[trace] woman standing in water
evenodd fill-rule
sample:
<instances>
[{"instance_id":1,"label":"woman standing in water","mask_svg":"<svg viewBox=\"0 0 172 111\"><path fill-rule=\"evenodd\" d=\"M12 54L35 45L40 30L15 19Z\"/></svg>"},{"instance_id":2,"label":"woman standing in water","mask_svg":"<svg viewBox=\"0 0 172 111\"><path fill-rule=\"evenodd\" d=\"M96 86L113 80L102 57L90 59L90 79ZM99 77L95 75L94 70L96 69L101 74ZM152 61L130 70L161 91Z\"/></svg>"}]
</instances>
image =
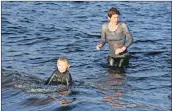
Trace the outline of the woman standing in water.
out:
<instances>
[{"instance_id":1,"label":"woman standing in water","mask_svg":"<svg viewBox=\"0 0 172 111\"><path fill-rule=\"evenodd\" d=\"M127 50L128 47L132 44L133 40L133 38L131 34L128 29L127 25L124 23L119 22L119 19L120 13L117 8L112 8L108 10L108 15L109 23L106 23L102 25L101 39L100 42L96 47L97 50L99 50L104 46L106 41L108 41L109 46L109 50L108 61L109 66L118 67L122 67L128 65L128 60L129 54Z\"/></svg>"}]
</instances>

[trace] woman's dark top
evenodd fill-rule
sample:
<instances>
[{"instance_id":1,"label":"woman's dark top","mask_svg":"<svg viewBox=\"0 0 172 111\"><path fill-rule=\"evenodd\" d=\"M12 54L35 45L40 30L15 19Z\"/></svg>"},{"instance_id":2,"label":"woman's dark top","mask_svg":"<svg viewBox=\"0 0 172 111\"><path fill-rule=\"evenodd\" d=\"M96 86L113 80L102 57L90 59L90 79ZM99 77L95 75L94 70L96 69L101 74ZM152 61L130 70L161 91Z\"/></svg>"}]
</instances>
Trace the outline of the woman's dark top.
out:
<instances>
[{"instance_id":1,"label":"woman's dark top","mask_svg":"<svg viewBox=\"0 0 172 111\"><path fill-rule=\"evenodd\" d=\"M71 85L72 83L72 79L71 75L67 69L67 71L63 73L59 72L59 70L55 70L52 74L47 80L45 84L47 85L51 84L52 85L64 84L65 85Z\"/></svg>"},{"instance_id":2,"label":"woman's dark top","mask_svg":"<svg viewBox=\"0 0 172 111\"><path fill-rule=\"evenodd\" d=\"M128 29L127 25L124 23L119 23L119 24L116 30L114 31L110 31L108 27L108 24L110 23L106 23L102 25L102 30L100 43L104 46L106 42L107 41L108 41L109 47L109 56L112 57L116 58L121 57L125 57L129 55L127 51L125 51L125 53L119 55L115 55L115 50L118 48L120 48L124 46L127 48L132 44L133 40L133 38L131 34Z\"/></svg>"}]
</instances>

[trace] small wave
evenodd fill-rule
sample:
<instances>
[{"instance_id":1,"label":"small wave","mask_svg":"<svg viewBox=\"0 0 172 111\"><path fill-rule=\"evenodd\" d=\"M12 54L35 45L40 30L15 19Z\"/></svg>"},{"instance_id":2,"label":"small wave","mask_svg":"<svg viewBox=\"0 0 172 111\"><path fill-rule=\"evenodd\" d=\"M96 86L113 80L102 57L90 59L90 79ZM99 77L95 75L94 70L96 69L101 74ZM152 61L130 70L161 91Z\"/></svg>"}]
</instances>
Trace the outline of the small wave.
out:
<instances>
[{"instance_id":1,"label":"small wave","mask_svg":"<svg viewBox=\"0 0 172 111\"><path fill-rule=\"evenodd\" d=\"M135 43L158 43L154 40L136 40Z\"/></svg>"},{"instance_id":2,"label":"small wave","mask_svg":"<svg viewBox=\"0 0 172 111\"><path fill-rule=\"evenodd\" d=\"M43 42L52 40L54 38L44 37L37 37L39 38L32 40L34 39L25 39L17 41L18 43L18 45L32 45Z\"/></svg>"},{"instance_id":3,"label":"small wave","mask_svg":"<svg viewBox=\"0 0 172 111\"><path fill-rule=\"evenodd\" d=\"M33 98L29 98L25 100L25 101L21 103L21 105L30 106L36 106L45 105L53 101L53 99L51 98L45 98L31 97Z\"/></svg>"},{"instance_id":4,"label":"small wave","mask_svg":"<svg viewBox=\"0 0 172 111\"><path fill-rule=\"evenodd\" d=\"M161 54L165 51L154 51L150 52L145 52L144 56L145 55L148 56L152 56Z\"/></svg>"},{"instance_id":5,"label":"small wave","mask_svg":"<svg viewBox=\"0 0 172 111\"><path fill-rule=\"evenodd\" d=\"M43 94L52 93L62 90L67 89L69 88L65 86L67 85L60 85L56 86L52 85L44 85L45 81L45 80L39 78L34 76L30 76L24 73L20 73L16 71L6 70L7 69L2 69L2 88L10 87L20 89L26 92L31 93L39 93ZM92 88L93 86L89 84L85 84L84 82L77 81L73 81L73 86L75 87L69 87L73 89L74 88L82 88L80 87L88 88Z\"/></svg>"}]
</instances>

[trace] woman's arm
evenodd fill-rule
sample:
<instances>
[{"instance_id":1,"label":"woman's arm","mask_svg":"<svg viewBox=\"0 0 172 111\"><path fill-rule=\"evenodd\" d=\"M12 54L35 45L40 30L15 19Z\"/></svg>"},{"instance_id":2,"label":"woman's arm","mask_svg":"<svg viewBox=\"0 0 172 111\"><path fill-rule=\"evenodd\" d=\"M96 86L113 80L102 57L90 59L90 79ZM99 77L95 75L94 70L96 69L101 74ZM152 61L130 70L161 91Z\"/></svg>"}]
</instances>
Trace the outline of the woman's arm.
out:
<instances>
[{"instance_id":1,"label":"woman's arm","mask_svg":"<svg viewBox=\"0 0 172 111\"><path fill-rule=\"evenodd\" d=\"M101 36L100 42L96 47L97 50L99 50L105 45L106 41L106 36L105 29L106 31L105 26L106 25L102 25Z\"/></svg>"},{"instance_id":2,"label":"woman's arm","mask_svg":"<svg viewBox=\"0 0 172 111\"><path fill-rule=\"evenodd\" d=\"M128 48L133 42L133 38L129 30L127 25L124 23L122 25L124 33L125 33L127 40L126 44L125 42L125 47Z\"/></svg>"},{"instance_id":3,"label":"woman's arm","mask_svg":"<svg viewBox=\"0 0 172 111\"><path fill-rule=\"evenodd\" d=\"M120 54L118 53L121 53L125 51L133 42L133 38L130 32L129 31L129 30L126 24L124 23L123 22L122 27L127 39L127 41L123 47L116 49L115 54L118 55Z\"/></svg>"}]
</instances>

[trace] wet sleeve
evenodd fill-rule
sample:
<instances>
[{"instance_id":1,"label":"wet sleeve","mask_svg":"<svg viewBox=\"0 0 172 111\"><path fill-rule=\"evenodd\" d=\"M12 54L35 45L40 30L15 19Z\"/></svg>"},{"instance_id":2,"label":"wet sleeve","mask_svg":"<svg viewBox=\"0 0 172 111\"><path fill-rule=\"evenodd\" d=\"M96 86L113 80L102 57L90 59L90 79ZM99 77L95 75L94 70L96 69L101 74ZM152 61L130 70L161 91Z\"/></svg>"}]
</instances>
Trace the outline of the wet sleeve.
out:
<instances>
[{"instance_id":1,"label":"wet sleeve","mask_svg":"<svg viewBox=\"0 0 172 111\"><path fill-rule=\"evenodd\" d=\"M69 72L66 78L67 86L67 87L70 91L71 90L75 87L74 86L72 83L72 78L70 73Z\"/></svg>"},{"instance_id":2,"label":"wet sleeve","mask_svg":"<svg viewBox=\"0 0 172 111\"><path fill-rule=\"evenodd\" d=\"M46 80L45 85L49 85L53 80L55 76L56 72L55 70L50 77Z\"/></svg>"},{"instance_id":3,"label":"wet sleeve","mask_svg":"<svg viewBox=\"0 0 172 111\"><path fill-rule=\"evenodd\" d=\"M127 25L124 23L123 26L123 30L126 36L127 40L126 44L125 42L125 47L128 48L133 42L133 38L129 30Z\"/></svg>"},{"instance_id":4,"label":"wet sleeve","mask_svg":"<svg viewBox=\"0 0 172 111\"><path fill-rule=\"evenodd\" d=\"M106 42L106 35L105 30L106 32L105 27L106 26L102 25L101 36L100 44L102 44L102 48L105 44Z\"/></svg>"},{"instance_id":5,"label":"wet sleeve","mask_svg":"<svg viewBox=\"0 0 172 111\"><path fill-rule=\"evenodd\" d=\"M66 78L67 85L71 85L72 83L72 78L70 73L69 72Z\"/></svg>"}]
</instances>

